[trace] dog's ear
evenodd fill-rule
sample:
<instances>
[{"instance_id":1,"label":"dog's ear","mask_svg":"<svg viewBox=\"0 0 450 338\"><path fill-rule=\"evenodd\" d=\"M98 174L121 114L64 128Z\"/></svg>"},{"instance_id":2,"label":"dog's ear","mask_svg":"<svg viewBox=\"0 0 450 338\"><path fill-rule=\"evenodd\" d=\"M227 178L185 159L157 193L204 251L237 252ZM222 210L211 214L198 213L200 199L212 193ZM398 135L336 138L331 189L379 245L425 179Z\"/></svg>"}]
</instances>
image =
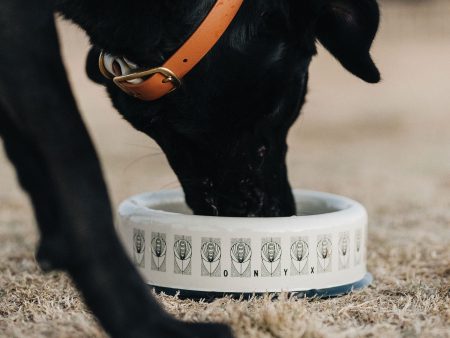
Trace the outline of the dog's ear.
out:
<instances>
[{"instance_id":1,"label":"dog's ear","mask_svg":"<svg viewBox=\"0 0 450 338\"><path fill-rule=\"evenodd\" d=\"M316 27L316 33L319 40L327 50L331 52L336 59L350 72L367 82L372 83L380 82L380 74L371 57L369 51L378 28L380 15L378 5L375 0L325 0L320 11Z\"/></svg>"}]
</instances>

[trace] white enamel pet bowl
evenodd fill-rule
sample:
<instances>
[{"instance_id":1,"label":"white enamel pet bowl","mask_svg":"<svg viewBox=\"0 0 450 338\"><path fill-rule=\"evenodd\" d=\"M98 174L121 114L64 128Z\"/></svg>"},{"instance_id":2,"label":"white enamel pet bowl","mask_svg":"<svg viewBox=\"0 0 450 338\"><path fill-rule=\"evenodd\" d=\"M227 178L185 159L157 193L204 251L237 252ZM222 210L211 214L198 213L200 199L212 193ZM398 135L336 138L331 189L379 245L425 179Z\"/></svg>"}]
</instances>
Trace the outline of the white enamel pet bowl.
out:
<instances>
[{"instance_id":1,"label":"white enamel pet bowl","mask_svg":"<svg viewBox=\"0 0 450 338\"><path fill-rule=\"evenodd\" d=\"M149 285L168 294L179 293L181 297L196 298L211 298L225 295L248 295L266 293L291 292L303 297L317 297L337 296L366 286L372 282L372 276L366 271L367 213L362 205L348 198L326 193L298 190L293 191L300 216L269 218L241 218L198 216L193 215L184 202L184 195L180 189L143 194L129 198L120 205L118 231L131 258Z\"/></svg>"}]
</instances>

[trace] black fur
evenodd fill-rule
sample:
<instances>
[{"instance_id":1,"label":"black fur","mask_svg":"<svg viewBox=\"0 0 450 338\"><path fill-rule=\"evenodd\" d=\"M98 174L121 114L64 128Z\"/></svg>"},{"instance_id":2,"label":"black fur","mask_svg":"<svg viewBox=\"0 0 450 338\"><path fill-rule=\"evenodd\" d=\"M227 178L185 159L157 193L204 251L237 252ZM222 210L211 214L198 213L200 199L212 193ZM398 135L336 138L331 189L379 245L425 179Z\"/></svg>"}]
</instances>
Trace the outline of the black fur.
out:
<instances>
[{"instance_id":1,"label":"black fur","mask_svg":"<svg viewBox=\"0 0 450 338\"><path fill-rule=\"evenodd\" d=\"M368 51L378 25L378 7L374 1L277 1L246 1L229 30L213 50L184 80L184 88L156 102L141 102L124 94L109 81L101 80L96 65L99 47L119 56L124 56L143 66L150 67L161 65L183 42L208 12L215 1L171 2L155 1L134 7L106 2L78 1L62 0L58 8L68 17L86 29L94 45L88 68L92 79L105 84L116 108L134 127L155 139L166 154L185 191L187 202L196 214L223 216L287 216L296 213L285 163L287 132L297 117L305 97L309 63L315 52L316 36L352 72L370 82L379 81L379 75L370 58ZM100 20L95 16L89 16L93 11L108 13L108 20ZM134 19L123 21L124 16Z\"/></svg>"},{"instance_id":2,"label":"black fur","mask_svg":"<svg viewBox=\"0 0 450 338\"><path fill-rule=\"evenodd\" d=\"M16 167L21 184L31 196L42 235L38 258L43 268L60 268L68 270L83 293L87 302L107 330L115 337L231 337L230 331L221 325L183 324L168 317L148 295L144 285L127 259L113 231L110 206L97 157L75 105L60 58L53 17L54 10L80 25L90 36L93 46L88 58L87 70L91 79L106 86L115 107L133 126L156 140L167 156L185 191L187 201L196 214L236 216L287 216L296 213L286 170L286 138L289 128L298 116L306 94L309 62L315 53L316 38L352 73L369 82L377 82L380 76L368 52L378 27L379 13L375 0L246 0L232 24L216 46L186 78L180 89L155 102L144 102L128 96L100 75L96 64L100 48L118 56L124 56L143 67L159 66L176 50L198 25L214 4L213 0L136 1L74 0L3 0L0 6L0 130L8 155Z\"/></svg>"}]
</instances>

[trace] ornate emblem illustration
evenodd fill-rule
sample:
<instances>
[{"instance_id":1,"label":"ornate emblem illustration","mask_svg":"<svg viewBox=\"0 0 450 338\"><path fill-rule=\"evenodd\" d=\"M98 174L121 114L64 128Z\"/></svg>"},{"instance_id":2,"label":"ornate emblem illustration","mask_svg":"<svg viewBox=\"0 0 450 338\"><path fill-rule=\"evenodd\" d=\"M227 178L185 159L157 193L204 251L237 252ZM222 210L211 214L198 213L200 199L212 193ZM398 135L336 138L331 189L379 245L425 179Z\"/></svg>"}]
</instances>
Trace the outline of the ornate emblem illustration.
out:
<instances>
[{"instance_id":1,"label":"ornate emblem illustration","mask_svg":"<svg viewBox=\"0 0 450 338\"><path fill-rule=\"evenodd\" d=\"M166 239L166 235L161 233L153 233L152 231L151 250L152 255L151 270L166 272L166 256L167 250Z\"/></svg>"},{"instance_id":2,"label":"ornate emblem illustration","mask_svg":"<svg viewBox=\"0 0 450 338\"><path fill-rule=\"evenodd\" d=\"M221 276L220 265L221 255L220 238L202 238L201 253L202 264L201 273L202 276L219 277Z\"/></svg>"},{"instance_id":3,"label":"ornate emblem illustration","mask_svg":"<svg viewBox=\"0 0 450 338\"><path fill-rule=\"evenodd\" d=\"M281 275L281 259L282 251L280 243L282 239L278 238L263 238L262 241L261 251L262 265L261 269L263 278L268 276L272 277Z\"/></svg>"},{"instance_id":4,"label":"ornate emblem illustration","mask_svg":"<svg viewBox=\"0 0 450 338\"><path fill-rule=\"evenodd\" d=\"M250 244L250 239L244 239L240 238L238 239L232 239L230 252L232 265L231 266L231 277L250 277L251 263L252 252Z\"/></svg>"},{"instance_id":5,"label":"ornate emblem illustration","mask_svg":"<svg viewBox=\"0 0 450 338\"><path fill-rule=\"evenodd\" d=\"M178 274L191 275L191 270L192 248L192 240L190 236L181 236L175 235L174 252L175 259L174 262L174 273Z\"/></svg>"},{"instance_id":6,"label":"ornate emblem illustration","mask_svg":"<svg viewBox=\"0 0 450 338\"><path fill-rule=\"evenodd\" d=\"M338 246L339 256L339 270L350 268L349 267L350 258L349 260L350 253L350 244L349 233L347 232L343 232L345 233L340 233L339 238Z\"/></svg>"},{"instance_id":7,"label":"ornate emblem illustration","mask_svg":"<svg viewBox=\"0 0 450 338\"><path fill-rule=\"evenodd\" d=\"M331 260L332 258L332 248L331 235L324 235L318 237L317 250L317 269L318 273L326 272L330 272L332 268Z\"/></svg>"},{"instance_id":8,"label":"ornate emblem illustration","mask_svg":"<svg viewBox=\"0 0 450 338\"><path fill-rule=\"evenodd\" d=\"M291 261L291 275L299 275L308 273L309 249L308 242L307 238L298 237L296 238L292 238L291 241L290 253Z\"/></svg>"},{"instance_id":9,"label":"ornate emblem illustration","mask_svg":"<svg viewBox=\"0 0 450 338\"><path fill-rule=\"evenodd\" d=\"M133 231L133 262L134 262L136 266L143 268L145 267L145 230L135 229Z\"/></svg>"},{"instance_id":10,"label":"ornate emblem illustration","mask_svg":"<svg viewBox=\"0 0 450 338\"><path fill-rule=\"evenodd\" d=\"M355 265L359 265L361 263L362 253L362 247L361 249L362 243L362 233L361 229L357 229L355 233Z\"/></svg>"}]
</instances>

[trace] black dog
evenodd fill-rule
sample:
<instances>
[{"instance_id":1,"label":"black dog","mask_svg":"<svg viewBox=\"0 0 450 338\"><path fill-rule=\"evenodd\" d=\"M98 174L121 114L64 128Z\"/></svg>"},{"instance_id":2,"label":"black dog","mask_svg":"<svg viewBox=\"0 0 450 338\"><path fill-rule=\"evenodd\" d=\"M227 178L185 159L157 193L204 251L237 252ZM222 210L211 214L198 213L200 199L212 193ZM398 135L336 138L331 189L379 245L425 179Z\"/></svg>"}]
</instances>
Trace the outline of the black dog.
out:
<instances>
[{"instance_id":1,"label":"black dog","mask_svg":"<svg viewBox=\"0 0 450 338\"><path fill-rule=\"evenodd\" d=\"M369 50L378 27L379 13L375 0L259 0L245 1L233 23L207 56L186 77L182 87L157 101L145 102L127 95L100 74L96 63L101 49L113 55L125 57L142 67L159 66L178 49L201 22L216 1L210 0L181 1L31 0L3 0L0 4L0 133L9 156L16 168L20 182L31 198L42 236L37 258L44 269L67 269L82 292L88 304L111 335L117 337L231 337L229 330L222 325L190 324L178 322L166 315L149 295L148 291L124 253L113 230L110 204L97 156L76 107L61 60L54 23L54 12L59 12L85 29L94 46L88 57L87 68L90 78L106 86L115 106L134 127L155 139L166 154L185 191L187 202L196 214L239 216L288 216L296 212L287 176L285 161L287 132L297 117L305 97L310 60L316 51L316 38L351 72L367 82L379 82L379 74L369 55Z\"/></svg>"}]
</instances>

